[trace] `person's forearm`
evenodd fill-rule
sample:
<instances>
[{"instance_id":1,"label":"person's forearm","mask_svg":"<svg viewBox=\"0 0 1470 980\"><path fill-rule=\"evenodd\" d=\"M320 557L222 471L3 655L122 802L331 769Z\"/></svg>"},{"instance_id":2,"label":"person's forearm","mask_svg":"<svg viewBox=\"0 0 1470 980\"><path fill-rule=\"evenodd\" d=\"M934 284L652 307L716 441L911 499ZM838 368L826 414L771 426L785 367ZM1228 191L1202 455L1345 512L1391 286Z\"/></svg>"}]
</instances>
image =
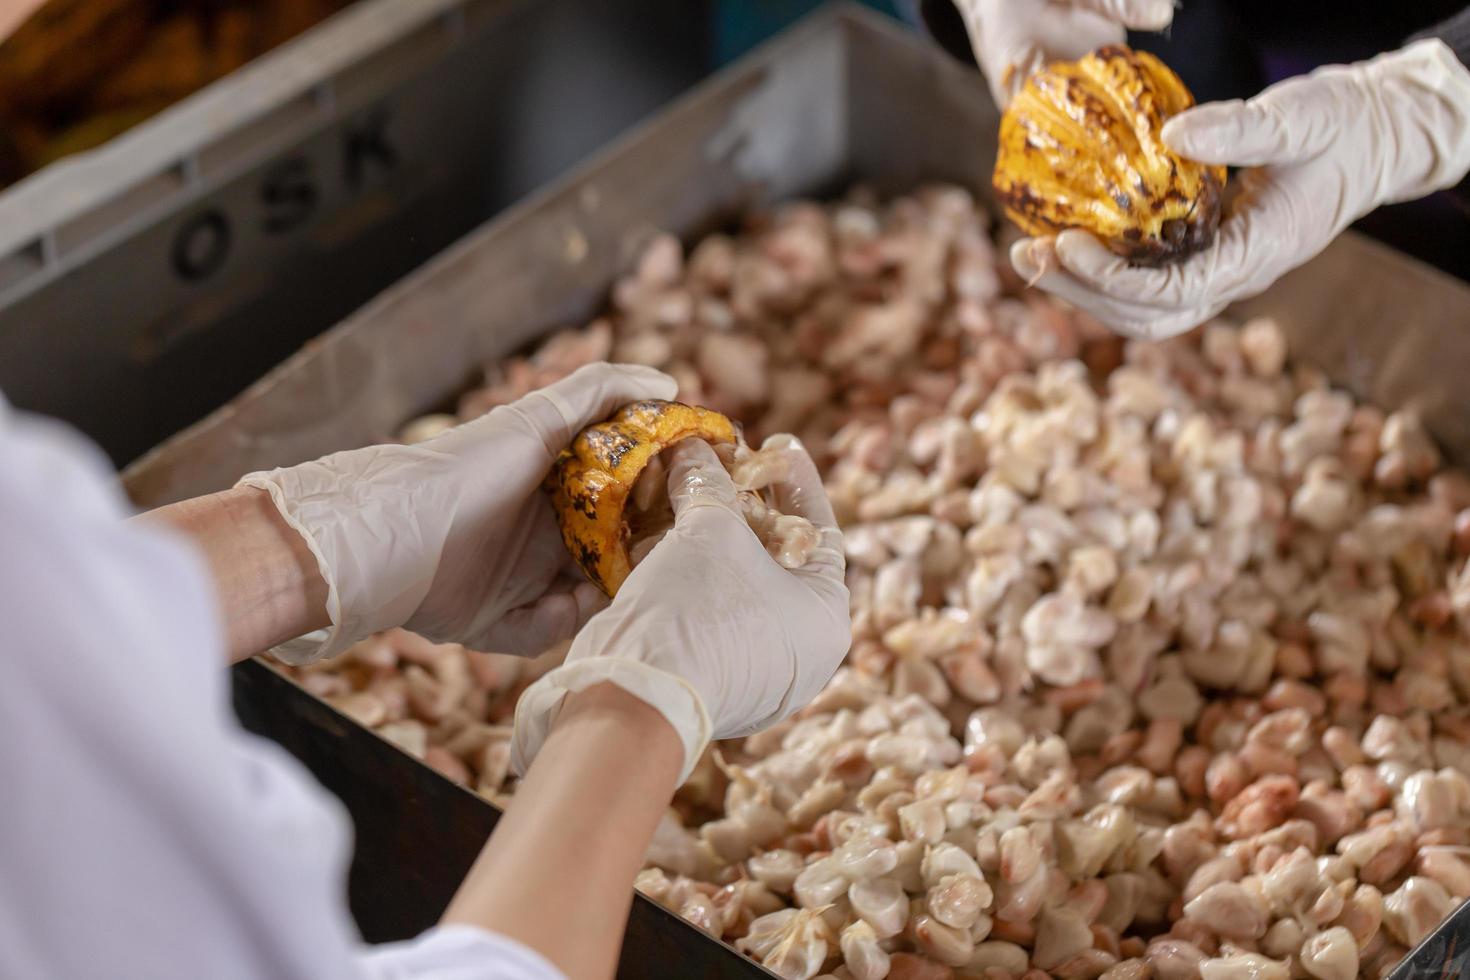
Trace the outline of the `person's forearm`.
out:
<instances>
[{"instance_id":1,"label":"person's forearm","mask_svg":"<svg viewBox=\"0 0 1470 980\"><path fill-rule=\"evenodd\" d=\"M478 925L534 948L574 980L612 977L633 893L632 885L651 837L676 788L683 752L681 740L669 723L651 707L616 686L602 684L566 698L558 718L509 808L445 913L442 921Z\"/></svg>"},{"instance_id":2,"label":"person's forearm","mask_svg":"<svg viewBox=\"0 0 1470 980\"><path fill-rule=\"evenodd\" d=\"M231 661L237 661L329 624L326 608L326 586L315 559L301 535L289 526L264 490L238 488L169 505L139 516L137 521L168 526L189 536L202 551L216 586Z\"/></svg>"}]
</instances>

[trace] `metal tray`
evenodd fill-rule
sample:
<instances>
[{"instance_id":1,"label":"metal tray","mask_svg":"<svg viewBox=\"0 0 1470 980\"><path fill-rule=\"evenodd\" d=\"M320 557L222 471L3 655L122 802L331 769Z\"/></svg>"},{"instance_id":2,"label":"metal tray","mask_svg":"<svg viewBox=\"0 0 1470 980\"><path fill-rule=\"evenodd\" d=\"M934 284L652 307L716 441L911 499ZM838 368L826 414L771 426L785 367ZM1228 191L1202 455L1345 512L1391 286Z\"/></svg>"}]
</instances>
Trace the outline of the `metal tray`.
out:
<instances>
[{"instance_id":1,"label":"metal tray","mask_svg":"<svg viewBox=\"0 0 1470 980\"><path fill-rule=\"evenodd\" d=\"M699 42L710 18L706 4L673 0L363 0L93 151L63 159L0 193L0 387L15 406L60 417L84 431L122 464L220 405L300 346L515 200L559 173L705 75L708 50Z\"/></svg>"},{"instance_id":2,"label":"metal tray","mask_svg":"<svg viewBox=\"0 0 1470 980\"><path fill-rule=\"evenodd\" d=\"M224 408L141 459L123 477L138 504L155 505L227 487L246 470L292 463L378 439L415 413L433 408L467 385L476 366L513 352L555 328L586 319L604 302L611 282L655 228L695 238L749 207L797 195L821 195L857 178L894 193L932 178L960 182L986 195L998 116L979 77L881 17L845 5L829 8L720 74L553 186L463 240L275 370ZM368 939L406 937L434 921L495 819L494 809L339 715L257 662L238 668L235 704L247 725L283 743L344 799L358 825L351 891L352 908ZM1394 407L1414 399L1453 459L1470 463L1470 416L1459 393L1470 371L1470 290L1440 273L1350 234L1238 313L1269 313L1282 322L1296 353L1363 397ZM767 976L726 947L640 898L633 909L620 972L629 978Z\"/></svg>"}]
</instances>

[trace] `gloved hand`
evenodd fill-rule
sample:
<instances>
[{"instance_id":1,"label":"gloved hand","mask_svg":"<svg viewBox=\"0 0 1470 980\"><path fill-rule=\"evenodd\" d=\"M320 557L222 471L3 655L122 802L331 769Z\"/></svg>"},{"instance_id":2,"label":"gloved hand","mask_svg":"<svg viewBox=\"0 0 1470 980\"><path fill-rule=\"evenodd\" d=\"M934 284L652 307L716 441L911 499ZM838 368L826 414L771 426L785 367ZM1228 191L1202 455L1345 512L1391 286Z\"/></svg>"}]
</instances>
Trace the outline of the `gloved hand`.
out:
<instances>
[{"instance_id":1,"label":"gloved hand","mask_svg":"<svg viewBox=\"0 0 1470 980\"><path fill-rule=\"evenodd\" d=\"M977 59L998 105L1004 107L1023 86L1029 75L1053 60L1075 60L1103 45L1124 43L1127 29L1162 30L1172 23L1174 0L954 0L964 20Z\"/></svg>"},{"instance_id":2,"label":"gloved hand","mask_svg":"<svg viewBox=\"0 0 1470 980\"><path fill-rule=\"evenodd\" d=\"M607 601L580 573L563 543L543 482L557 454L586 426L602 420L623 404L647 398L674 398L678 386L671 377L647 367L599 363L425 442L413 446L385 445L337 453L306 464L244 476L237 485L266 489L287 521L305 537L328 585L329 637L318 649L291 659L302 663L335 655L374 631L401 625L438 642L457 641L476 649L533 655L568 637Z\"/></svg>"},{"instance_id":3,"label":"gloved hand","mask_svg":"<svg viewBox=\"0 0 1470 980\"><path fill-rule=\"evenodd\" d=\"M1159 339L1182 333L1219 314L1229 303L1259 294L1282 275L1317 255L1347 226L1380 205L1411 200L1459 182L1470 169L1470 73L1440 40L1426 40L1361 64L1329 67L1270 87L1252 100L1207 104L1182 113L1166 123L1162 138L1181 155L1206 163L1258 167L1239 175L1240 190L1211 248L1176 266L1157 269L1131 267L1087 233L1068 230L1055 238L1025 239L1012 246L1011 262L1019 274L1129 336Z\"/></svg>"},{"instance_id":4,"label":"gloved hand","mask_svg":"<svg viewBox=\"0 0 1470 980\"><path fill-rule=\"evenodd\" d=\"M834 673L850 643L849 598L841 536L815 466L801 445L785 436L792 461L789 479L774 487L778 511L806 517L821 530L822 542L802 568L787 571L767 553L742 517L731 478L707 443L687 439L671 449L668 483L676 524L626 579L609 608L594 617L574 639L564 664L540 678L522 696L516 709L512 764L523 773L544 741L565 695L611 681L660 711L680 735L685 747L684 781L710 739L742 736L778 722L813 698Z\"/></svg>"}]
</instances>

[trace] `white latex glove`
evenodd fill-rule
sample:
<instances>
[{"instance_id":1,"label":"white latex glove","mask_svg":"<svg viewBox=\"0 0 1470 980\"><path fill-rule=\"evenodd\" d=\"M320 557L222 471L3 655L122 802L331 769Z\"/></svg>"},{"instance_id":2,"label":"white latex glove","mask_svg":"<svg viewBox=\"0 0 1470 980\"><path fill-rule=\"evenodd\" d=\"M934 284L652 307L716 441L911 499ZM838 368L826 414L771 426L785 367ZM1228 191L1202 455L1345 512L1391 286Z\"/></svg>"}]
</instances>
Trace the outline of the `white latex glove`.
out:
<instances>
[{"instance_id":1,"label":"white latex glove","mask_svg":"<svg viewBox=\"0 0 1470 980\"><path fill-rule=\"evenodd\" d=\"M1174 0L954 0L964 20L976 57L998 105L1005 107L1032 73L1054 60L1075 60L1103 45L1124 43L1127 29L1163 31L1172 22Z\"/></svg>"},{"instance_id":2,"label":"white latex glove","mask_svg":"<svg viewBox=\"0 0 1470 980\"><path fill-rule=\"evenodd\" d=\"M1010 259L1019 274L1129 336L1156 340L1182 333L1218 315L1229 303L1257 295L1285 273L1314 257L1351 223L1381 205L1411 200L1458 183L1470 169L1470 74L1443 42L1431 39L1360 64L1330 67L1272 86L1254 99L1201 105L1166 122L1163 139L1181 155L1206 163L1257 167L1239 174L1240 191L1210 248L1178 265L1155 269L1132 267L1084 231L1068 231L1055 238L1024 239L1013 246Z\"/></svg>"},{"instance_id":3,"label":"white latex glove","mask_svg":"<svg viewBox=\"0 0 1470 980\"><path fill-rule=\"evenodd\" d=\"M561 381L415 446L385 445L337 453L306 464L245 476L238 484L266 489L287 521L307 539L326 581L331 629L323 644L289 659L300 664L336 654L373 632L400 625L438 642L459 641L475 649L533 655L570 636L607 601L577 569L561 538L549 499L541 485L558 453L583 429L628 403L649 398L674 398L678 386L671 377L647 367L600 363L584 367Z\"/></svg>"},{"instance_id":4,"label":"white latex glove","mask_svg":"<svg viewBox=\"0 0 1470 980\"><path fill-rule=\"evenodd\" d=\"M730 476L707 443L690 438L671 449L668 483L676 524L626 579L609 608L593 618L577 635L563 664L526 689L516 708L512 763L522 774L543 743L565 694L611 681L660 711L682 737L685 749L684 781L711 738L741 737L776 723L812 699L832 676L850 644L849 597L841 535L814 464L800 444L786 436L783 443L793 456L789 479L774 487L777 510L807 518L821 530L822 542L802 568L787 571L768 554L742 516Z\"/></svg>"}]
</instances>

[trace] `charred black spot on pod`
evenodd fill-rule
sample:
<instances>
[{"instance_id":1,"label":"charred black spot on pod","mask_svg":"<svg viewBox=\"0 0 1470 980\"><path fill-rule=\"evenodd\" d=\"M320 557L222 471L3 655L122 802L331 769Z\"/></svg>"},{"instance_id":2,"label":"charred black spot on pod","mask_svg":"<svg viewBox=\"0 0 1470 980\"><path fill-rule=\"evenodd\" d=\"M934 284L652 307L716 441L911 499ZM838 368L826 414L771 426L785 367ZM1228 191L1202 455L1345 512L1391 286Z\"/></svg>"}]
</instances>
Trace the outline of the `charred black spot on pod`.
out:
<instances>
[{"instance_id":1,"label":"charred black spot on pod","mask_svg":"<svg viewBox=\"0 0 1470 980\"><path fill-rule=\"evenodd\" d=\"M588 448L594 457L611 469L616 469L627 452L636 446L636 441L613 426L601 426L587 430L584 434Z\"/></svg>"},{"instance_id":2,"label":"charred black spot on pod","mask_svg":"<svg viewBox=\"0 0 1470 980\"><path fill-rule=\"evenodd\" d=\"M575 511L590 519L596 519L596 503L595 498L592 494L584 492L571 495L569 501L571 508Z\"/></svg>"},{"instance_id":3,"label":"charred black spot on pod","mask_svg":"<svg viewBox=\"0 0 1470 980\"><path fill-rule=\"evenodd\" d=\"M1164 221L1161 226L1161 236L1168 247L1176 249L1182 247L1186 240L1188 233L1188 224L1185 220L1176 218Z\"/></svg>"},{"instance_id":4,"label":"charred black spot on pod","mask_svg":"<svg viewBox=\"0 0 1470 980\"><path fill-rule=\"evenodd\" d=\"M583 542L577 542L575 546L575 555L578 563L593 581L605 590L606 586L598 572L598 564L601 558L599 551L595 547Z\"/></svg>"},{"instance_id":5,"label":"charred black spot on pod","mask_svg":"<svg viewBox=\"0 0 1470 980\"><path fill-rule=\"evenodd\" d=\"M667 406L680 403L657 400L644 400L628 404L619 414L620 417L641 413L657 413Z\"/></svg>"},{"instance_id":6,"label":"charred black spot on pod","mask_svg":"<svg viewBox=\"0 0 1470 980\"><path fill-rule=\"evenodd\" d=\"M1009 199L1020 207L1028 208L1040 205L1041 201L1028 184L1016 185Z\"/></svg>"}]
</instances>

